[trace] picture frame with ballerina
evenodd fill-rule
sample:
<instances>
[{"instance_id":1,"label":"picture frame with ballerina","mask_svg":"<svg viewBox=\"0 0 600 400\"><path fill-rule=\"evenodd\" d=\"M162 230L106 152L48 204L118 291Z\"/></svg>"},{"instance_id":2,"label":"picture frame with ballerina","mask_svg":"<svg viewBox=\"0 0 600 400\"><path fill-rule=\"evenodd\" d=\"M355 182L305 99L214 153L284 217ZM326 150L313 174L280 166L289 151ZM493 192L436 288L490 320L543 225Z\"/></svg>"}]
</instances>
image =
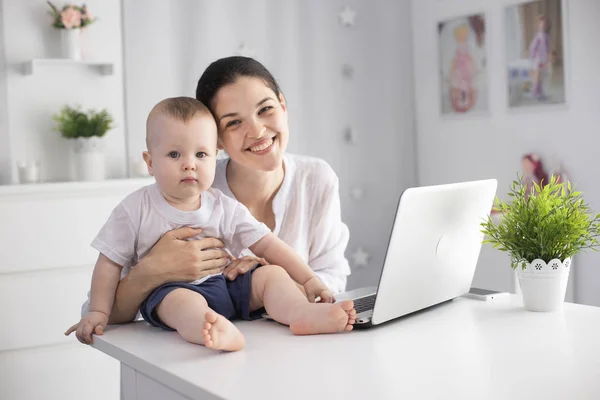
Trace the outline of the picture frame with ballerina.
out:
<instances>
[{"instance_id":1,"label":"picture frame with ballerina","mask_svg":"<svg viewBox=\"0 0 600 400\"><path fill-rule=\"evenodd\" d=\"M438 23L439 62L440 82L440 103L442 115L487 114L489 105L488 98L487 52L486 45L486 20L484 12L447 19Z\"/></svg>"},{"instance_id":2,"label":"picture frame with ballerina","mask_svg":"<svg viewBox=\"0 0 600 400\"><path fill-rule=\"evenodd\" d=\"M566 104L566 68L564 60L566 59L565 34L565 5L563 0L534 0L505 7L504 20L508 105L510 109L548 105L559 105Z\"/></svg>"}]
</instances>

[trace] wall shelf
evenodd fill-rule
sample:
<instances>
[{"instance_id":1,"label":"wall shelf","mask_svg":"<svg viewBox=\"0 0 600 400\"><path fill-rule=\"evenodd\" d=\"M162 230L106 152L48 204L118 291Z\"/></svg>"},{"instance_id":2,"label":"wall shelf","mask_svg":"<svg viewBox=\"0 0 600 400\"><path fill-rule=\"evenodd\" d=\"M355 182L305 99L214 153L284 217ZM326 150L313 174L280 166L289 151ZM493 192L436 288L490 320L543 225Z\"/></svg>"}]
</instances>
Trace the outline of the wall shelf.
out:
<instances>
[{"instance_id":1,"label":"wall shelf","mask_svg":"<svg viewBox=\"0 0 600 400\"><path fill-rule=\"evenodd\" d=\"M94 69L95 69L102 75L113 75L114 69L114 64L110 63L89 61L80 61L65 59L33 59L22 64L22 71L24 75L30 75L34 74L38 68L49 66L48 67L60 66L79 65Z\"/></svg>"}]
</instances>

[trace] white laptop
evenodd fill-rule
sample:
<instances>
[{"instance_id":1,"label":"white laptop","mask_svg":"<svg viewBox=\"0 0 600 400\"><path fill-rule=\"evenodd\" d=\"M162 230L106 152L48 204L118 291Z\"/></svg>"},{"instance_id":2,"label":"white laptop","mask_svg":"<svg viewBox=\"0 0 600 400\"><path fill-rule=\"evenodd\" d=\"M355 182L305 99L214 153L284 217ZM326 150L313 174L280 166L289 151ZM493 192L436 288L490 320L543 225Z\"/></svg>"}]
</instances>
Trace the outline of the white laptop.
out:
<instances>
[{"instance_id":1,"label":"white laptop","mask_svg":"<svg viewBox=\"0 0 600 400\"><path fill-rule=\"evenodd\" d=\"M399 201L380 278L378 287L356 289L336 296L336 301L353 298L357 312L356 327L368 327L380 324L453 299L469 292L483 240L480 225L490 214L498 182L494 179L485 180L410 188L404 191Z\"/></svg>"}]
</instances>

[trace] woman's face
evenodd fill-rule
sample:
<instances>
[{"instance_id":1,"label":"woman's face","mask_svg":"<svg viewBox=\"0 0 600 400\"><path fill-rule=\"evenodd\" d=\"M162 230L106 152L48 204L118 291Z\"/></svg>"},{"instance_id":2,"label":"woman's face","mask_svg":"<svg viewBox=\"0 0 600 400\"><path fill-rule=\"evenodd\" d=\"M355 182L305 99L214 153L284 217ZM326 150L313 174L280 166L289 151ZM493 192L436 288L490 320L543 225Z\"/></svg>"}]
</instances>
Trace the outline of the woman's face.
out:
<instances>
[{"instance_id":1,"label":"woman's face","mask_svg":"<svg viewBox=\"0 0 600 400\"><path fill-rule=\"evenodd\" d=\"M225 150L233 161L249 169L264 171L273 171L281 166L283 154L286 150L289 139L287 109L283 96L277 97L273 91L261 79L252 77L240 77L232 84L222 87L217 93L213 101L216 120L219 132L219 147Z\"/></svg>"}]
</instances>

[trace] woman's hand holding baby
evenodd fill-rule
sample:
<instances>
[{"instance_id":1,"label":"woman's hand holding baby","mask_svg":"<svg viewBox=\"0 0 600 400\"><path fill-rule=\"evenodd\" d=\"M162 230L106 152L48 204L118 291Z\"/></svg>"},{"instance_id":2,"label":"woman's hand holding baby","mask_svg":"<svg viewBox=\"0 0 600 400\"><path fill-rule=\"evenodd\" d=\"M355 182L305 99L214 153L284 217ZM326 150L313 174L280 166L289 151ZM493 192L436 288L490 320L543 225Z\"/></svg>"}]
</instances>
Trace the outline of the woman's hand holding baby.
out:
<instances>
[{"instance_id":1,"label":"woman's hand holding baby","mask_svg":"<svg viewBox=\"0 0 600 400\"><path fill-rule=\"evenodd\" d=\"M155 245L146 257L138 264L141 268L137 271L152 276L156 286L169 282L175 282L179 281L188 282L202 278L208 275L216 274L222 271L229 261L229 254L221 248L225 247L221 240L214 238L204 238L196 240L187 240L201 233L202 229L184 227L167 232ZM149 271L140 271L147 268ZM133 268L133 272L138 268Z\"/></svg>"},{"instance_id":2,"label":"woman's hand holding baby","mask_svg":"<svg viewBox=\"0 0 600 400\"><path fill-rule=\"evenodd\" d=\"M332 303L334 299L328 288L324 285L322 281L315 275L303 284L307 297L310 303L314 303L316 298L320 296L320 302L328 303Z\"/></svg>"},{"instance_id":3,"label":"woman's hand holding baby","mask_svg":"<svg viewBox=\"0 0 600 400\"><path fill-rule=\"evenodd\" d=\"M240 275L242 275L253 269L257 264L264 265L268 265L267 261L263 258L258 257L249 255L239 258L232 257L232 261L225 269L223 273L228 279L233 281Z\"/></svg>"}]
</instances>

